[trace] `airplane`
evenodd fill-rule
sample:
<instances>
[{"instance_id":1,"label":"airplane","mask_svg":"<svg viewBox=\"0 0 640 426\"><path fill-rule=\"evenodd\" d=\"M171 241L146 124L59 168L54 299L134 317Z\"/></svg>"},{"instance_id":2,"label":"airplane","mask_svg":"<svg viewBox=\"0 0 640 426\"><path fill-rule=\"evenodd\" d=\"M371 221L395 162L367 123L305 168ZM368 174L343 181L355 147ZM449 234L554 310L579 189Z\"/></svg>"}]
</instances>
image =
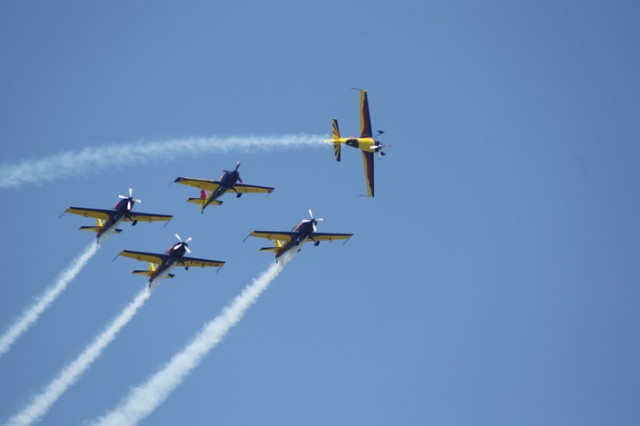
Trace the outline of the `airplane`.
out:
<instances>
[{"instance_id":1,"label":"airplane","mask_svg":"<svg viewBox=\"0 0 640 426\"><path fill-rule=\"evenodd\" d=\"M367 91L362 89L355 89L360 91L360 115L361 133L359 137L341 137L337 119L333 119L332 139L323 140L334 144L334 154L336 161L341 161L341 148L342 144L355 148L360 149L362 152L367 190L367 195L373 198L375 194L374 181L374 153L378 153L379 157L387 154L382 149L388 145L382 145L378 137L385 132L380 130L373 137L369 110Z\"/></svg>"},{"instance_id":2,"label":"airplane","mask_svg":"<svg viewBox=\"0 0 640 426\"><path fill-rule=\"evenodd\" d=\"M133 227L140 221L150 222L157 221L169 221L174 217L171 215L166 215L146 213L137 213L131 212L134 204L143 202L132 197L133 188L129 188L129 196L119 195L120 201L111 209L100 209L76 207L70 207L61 214L68 213L77 214L86 217L96 218L97 222L97 226L80 226L80 230L96 232L96 238L99 243L105 238L112 233L119 233L123 230L116 227L122 222L132 222Z\"/></svg>"},{"instance_id":3,"label":"airplane","mask_svg":"<svg viewBox=\"0 0 640 426\"><path fill-rule=\"evenodd\" d=\"M275 241L275 247L265 247L260 249L260 251L268 251L275 252L276 263L282 255L295 248L299 251L301 250L301 245L310 241L314 242L314 246L318 246L321 241L347 240L354 235L350 233L321 233L317 232L317 223L325 220L321 218L314 218L311 210L309 210L310 219L304 219L295 227L290 231L253 231L247 237L251 236Z\"/></svg>"},{"instance_id":4,"label":"airplane","mask_svg":"<svg viewBox=\"0 0 640 426\"><path fill-rule=\"evenodd\" d=\"M247 185L243 184L243 182L238 171L240 164L240 160L233 171L223 170L223 175L216 181L194 178L177 177L174 182L195 187L201 189L201 193L199 198L188 198L187 202L198 204L201 208L201 213L204 213L205 208L211 204L216 205L220 205L224 202L218 199L226 192L229 191L235 192L238 199L244 193L270 193L276 188L270 187Z\"/></svg>"},{"instance_id":5,"label":"airplane","mask_svg":"<svg viewBox=\"0 0 640 426\"><path fill-rule=\"evenodd\" d=\"M170 272L174 267L179 266L184 267L186 271L191 267L216 267L220 268L226 263L223 261L186 257L185 253L192 254L187 243L193 239L190 237L184 242L177 233L175 235L179 242L171 246L164 254L143 252L126 250L121 251L116 257L121 256L129 257L139 261L149 262L149 270L135 270L131 272L134 274L148 276L148 285L151 292L158 285L160 280L166 277L173 278L175 275Z\"/></svg>"}]
</instances>

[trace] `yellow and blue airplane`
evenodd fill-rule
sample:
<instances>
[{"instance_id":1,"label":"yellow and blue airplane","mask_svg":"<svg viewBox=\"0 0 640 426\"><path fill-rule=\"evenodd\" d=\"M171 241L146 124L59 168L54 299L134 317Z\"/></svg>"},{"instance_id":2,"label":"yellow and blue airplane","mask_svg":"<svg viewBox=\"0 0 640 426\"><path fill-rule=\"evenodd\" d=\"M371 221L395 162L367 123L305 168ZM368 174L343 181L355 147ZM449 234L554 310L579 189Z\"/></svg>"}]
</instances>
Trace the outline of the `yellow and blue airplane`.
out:
<instances>
[{"instance_id":1,"label":"yellow and blue airplane","mask_svg":"<svg viewBox=\"0 0 640 426\"><path fill-rule=\"evenodd\" d=\"M386 145L382 145L378 137L384 133L384 131L378 130L375 136L373 136L369 110L367 91L359 88L360 94L360 123L361 133L359 137L341 137L337 119L333 119L332 139L323 141L333 143L334 149L334 153L336 161L341 161L341 148L342 144L355 148L360 149L362 152L367 190L367 195L371 197L375 196L374 177L374 153L378 153L380 157L387 154L382 151Z\"/></svg>"},{"instance_id":2,"label":"yellow and blue airplane","mask_svg":"<svg viewBox=\"0 0 640 426\"><path fill-rule=\"evenodd\" d=\"M63 213L68 213L77 214L82 216L95 218L97 221L97 226L80 226L80 230L96 232L96 236L98 243L102 242L106 237L112 233L119 233L123 231L116 227L122 222L132 222L132 226L136 225L138 221L150 222L159 221L170 221L174 216L168 215L145 213L137 213L131 212L134 204L143 202L141 200L132 198L132 188L129 188L129 196L119 195L120 201L115 205L113 209L101 209L77 207L69 207Z\"/></svg>"},{"instance_id":3,"label":"yellow and blue airplane","mask_svg":"<svg viewBox=\"0 0 640 426\"><path fill-rule=\"evenodd\" d=\"M346 240L350 239L354 235L350 233L321 233L317 232L317 223L323 221L323 218L314 218L311 210L309 210L310 219L304 219L291 231L252 231L247 238L250 236L267 239L275 241L275 247L265 247L260 249L260 251L270 251L275 253L276 263L283 254L297 247L297 251L301 250L301 245L310 241L314 242L314 246L318 246L321 241Z\"/></svg>"},{"instance_id":4,"label":"yellow and blue airplane","mask_svg":"<svg viewBox=\"0 0 640 426\"><path fill-rule=\"evenodd\" d=\"M205 209L209 204L220 205L224 202L218 199L226 192L229 191L235 192L238 198L244 193L270 193L276 188L251 185L245 185L242 180L238 171L240 164L240 160L233 171L223 170L223 174L218 181L194 178L177 177L174 182L202 189L199 198L188 198L187 202L198 204L201 208L203 214Z\"/></svg>"},{"instance_id":5,"label":"yellow and blue airplane","mask_svg":"<svg viewBox=\"0 0 640 426\"><path fill-rule=\"evenodd\" d=\"M184 267L186 271L190 266L197 267L222 267L226 262L216 260L195 258L185 256L185 253L192 254L187 244L192 238L190 237L184 242L177 233L175 235L179 242L171 246L164 254L143 252L126 250L121 251L117 256L123 256L135 259L135 260L149 262L149 270L135 270L131 272L134 274L148 276L148 285L150 290L154 290L162 279L166 277L171 278L175 277L170 271L177 266Z\"/></svg>"}]
</instances>

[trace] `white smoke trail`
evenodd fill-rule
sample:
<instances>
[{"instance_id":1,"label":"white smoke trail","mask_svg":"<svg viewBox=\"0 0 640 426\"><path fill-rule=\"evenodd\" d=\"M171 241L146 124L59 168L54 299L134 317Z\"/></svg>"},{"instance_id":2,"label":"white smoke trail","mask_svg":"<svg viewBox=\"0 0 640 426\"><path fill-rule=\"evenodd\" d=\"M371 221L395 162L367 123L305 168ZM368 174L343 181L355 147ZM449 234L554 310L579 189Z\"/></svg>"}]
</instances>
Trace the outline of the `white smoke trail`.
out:
<instances>
[{"instance_id":1,"label":"white smoke trail","mask_svg":"<svg viewBox=\"0 0 640 426\"><path fill-rule=\"evenodd\" d=\"M24 311L0 338L0 356L6 352L22 333L24 333L55 300L67 286L78 274L91 258L97 252L99 245L94 240L60 275L56 280L54 284L48 287L43 294L38 297L34 303Z\"/></svg>"},{"instance_id":2,"label":"white smoke trail","mask_svg":"<svg viewBox=\"0 0 640 426\"><path fill-rule=\"evenodd\" d=\"M221 340L225 335L243 316L247 310L280 272L286 262L282 261L271 266L248 286L214 319L205 325L198 335L180 352L174 355L170 361L140 386L133 389L127 398L116 408L94 422L98 425L132 425L136 424L163 403L173 390L179 386L184 379Z\"/></svg>"},{"instance_id":3,"label":"white smoke trail","mask_svg":"<svg viewBox=\"0 0 640 426\"><path fill-rule=\"evenodd\" d=\"M100 355L106 346L115 338L117 334L132 318L150 296L151 292L145 287L135 298L94 340L75 360L65 367L55 379L39 394L34 397L28 406L8 420L7 426L29 425L40 419L69 387L75 383L84 372Z\"/></svg>"},{"instance_id":4,"label":"white smoke trail","mask_svg":"<svg viewBox=\"0 0 640 426\"><path fill-rule=\"evenodd\" d=\"M39 184L56 181L63 178L95 172L108 167L120 167L160 160L169 161L181 157L195 157L210 153L234 151L242 152L253 151L268 151L309 147L327 146L320 141L327 136L301 134L267 137L238 136L199 138L185 138L160 141L86 148L82 150L63 153L38 160L28 160L15 164L0 164L0 188L18 187L24 184Z\"/></svg>"}]
</instances>

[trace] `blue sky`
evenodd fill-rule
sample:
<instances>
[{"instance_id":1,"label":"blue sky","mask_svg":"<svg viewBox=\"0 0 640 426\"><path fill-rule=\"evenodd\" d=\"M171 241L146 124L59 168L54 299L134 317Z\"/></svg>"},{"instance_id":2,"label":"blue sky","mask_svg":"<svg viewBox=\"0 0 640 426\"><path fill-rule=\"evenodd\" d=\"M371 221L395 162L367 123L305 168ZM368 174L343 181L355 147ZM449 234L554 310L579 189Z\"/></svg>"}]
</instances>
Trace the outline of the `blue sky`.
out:
<instances>
[{"instance_id":1,"label":"blue sky","mask_svg":"<svg viewBox=\"0 0 640 426\"><path fill-rule=\"evenodd\" d=\"M5 2L0 5L0 123L4 166L70 151L186 137L329 134L332 117L339 118L342 134L358 133L358 87L368 88L373 128L384 129L389 155L376 164L376 199L366 198L360 153L345 148L342 163L333 161L331 148L182 155L168 150L164 160L128 163L48 183L0 189L5 208L0 212L4 242L0 329L4 330L86 246L93 236L76 230L90 221L69 214L57 219L67 206L110 207L131 187L143 203L136 210L176 215L168 226L143 223L109 239L62 295L0 360L0 420L8 419L56 376L144 286L145 280L129 272L143 265L126 258L111 260L121 249L163 251L175 241L173 233L192 237L193 255L228 261L223 270L180 270L159 288L89 370L60 398L43 419L45 424L78 424L104 414L187 344L198 331L274 260L258 250L263 241L242 239L253 229L290 229L313 208L325 232L354 232L351 242L308 246L287 266L237 326L143 424L329 424L566 425L633 424L639 416L640 348L638 333L640 226L638 222L640 99L639 9L635 2L508 1L238 2L41 3ZM204 215L184 200L197 191L169 183L178 176L216 178L239 159L244 181L278 188L271 196L227 197L222 207L210 207Z\"/></svg>"}]
</instances>

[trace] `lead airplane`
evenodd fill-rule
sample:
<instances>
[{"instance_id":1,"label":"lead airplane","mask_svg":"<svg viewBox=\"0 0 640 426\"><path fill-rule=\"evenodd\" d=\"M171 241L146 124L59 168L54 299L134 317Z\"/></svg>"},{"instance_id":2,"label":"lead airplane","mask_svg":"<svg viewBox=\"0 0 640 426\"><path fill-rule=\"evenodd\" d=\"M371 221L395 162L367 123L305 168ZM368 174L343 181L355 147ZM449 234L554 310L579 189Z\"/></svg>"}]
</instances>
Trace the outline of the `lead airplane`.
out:
<instances>
[{"instance_id":1,"label":"lead airplane","mask_svg":"<svg viewBox=\"0 0 640 426\"><path fill-rule=\"evenodd\" d=\"M235 192L238 199L244 193L270 193L276 188L262 186L248 185L244 184L238 171L240 165L240 161L238 161L234 170L230 171L224 170L222 175L218 181L194 178L177 177L174 182L195 187L201 189L201 194L199 198L188 198L187 202L198 204L201 208L201 213L204 213L205 208L211 204L216 205L220 205L224 202L219 200L222 195L228 191Z\"/></svg>"},{"instance_id":2,"label":"lead airplane","mask_svg":"<svg viewBox=\"0 0 640 426\"><path fill-rule=\"evenodd\" d=\"M96 236L98 243L102 242L104 238L112 233L119 233L123 230L116 227L122 222L132 222L132 226L136 225L138 221L150 222L157 221L169 221L174 217L171 215L166 215L147 213L136 213L131 210L136 203L140 203L143 201L132 198L132 188L129 188L129 196L119 195L120 201L111 209L101 209L77 207L69 207L63 213L70 213L88 217L96 218L97 222L97 226L80 226L80 230L96 232Z\"/></svg>"},{"instance_id":3,"label":"lead airplane","mask_svg":"<svg viewBox=\"0 0 640 426\"><path fill-rule=\"evenodd\" d=\"M346 240L350 239L354 235L350 233L321 233L317 232L317 223L324 220L321 218L314 218L311 210L309 210L310 219L304 219L291 231L252 231L247 238L250 236L267 239L275 241L275 247L265 247L260 249L260 251L270 251L275 253L276 263L282 255L293 249L301 250L301 245L310 241L314 242L314 246L318 246L321 241Z\"/></svg>"},{"instance_id":4,"label":"lead airplane","mask_svg":"<svg viewBox=\"0 0 640 426\"><path fill-rule=\"evenodd\" d=\"M367 190L367 195L373 198L375 194L374 179L374 153L378 153L380 157L387 154L382 149L387 145L383 145L378 137L384 133L384 131L378 130L375 136L373 135L369 110L367 91L359 88L360 94L360 125L361 133L359 137L341 137L337 119L333 119L332 139L323 141L333 143L334 147L334 154L336 161L341 161L341 148L342 144L355 148L360 149L362 152Z\"/></svg>"},{"instance_id":5,"label":"lead airplane","mask_svg":"<svg viewBox=\"0 0 640 426\"><path fill-rule=\"evenodd\" d=\"M120 252L117 256L123 256L135 259L135 260L149 262L149 270L135 270L131 272L134 274L148 276L148 285L150 290L154 290L162 279L166 277L171 278L175 277L170 271L177 266L184 267L186 271L191 267L222 267L225 263L224 261L186 257L185 253L192 254L187 244L192 238L190 237L184 242L177 233L175 235L179 242L171 246L164 254L124 250Z\"/></svg>"}]
</instances>

